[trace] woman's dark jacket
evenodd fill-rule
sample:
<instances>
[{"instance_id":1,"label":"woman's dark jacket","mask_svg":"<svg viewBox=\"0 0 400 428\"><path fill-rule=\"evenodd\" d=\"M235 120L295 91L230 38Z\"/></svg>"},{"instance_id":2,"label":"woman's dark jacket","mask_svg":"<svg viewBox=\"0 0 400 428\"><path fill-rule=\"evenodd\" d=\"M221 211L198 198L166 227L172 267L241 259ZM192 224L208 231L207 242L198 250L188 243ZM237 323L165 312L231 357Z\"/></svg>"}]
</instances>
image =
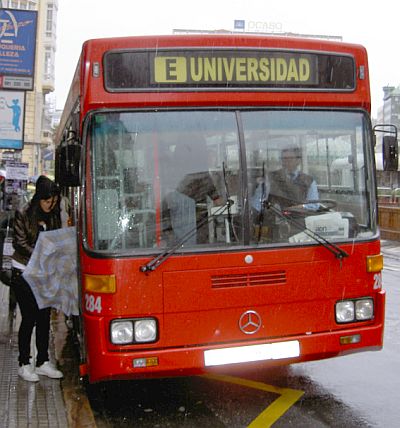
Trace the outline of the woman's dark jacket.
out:
<instances>
[{"instance_id":1,"label":"woman's dark jacket","mask_svg":"<svg viewBox=\"0 0 400 428\"><path fill-rule=\"evenodd\" d=\"M61 223L59 210L55 209L49 213L41 217L41 211L38 205L32 202L21 211L15 211L14 225L13 244L14 250L13 259L18 262L27 265L32 254L40 232L40 229L38 223L41 220L46 223L46 230L53 230L61 227Z\"/></svg>"}]
</instances>

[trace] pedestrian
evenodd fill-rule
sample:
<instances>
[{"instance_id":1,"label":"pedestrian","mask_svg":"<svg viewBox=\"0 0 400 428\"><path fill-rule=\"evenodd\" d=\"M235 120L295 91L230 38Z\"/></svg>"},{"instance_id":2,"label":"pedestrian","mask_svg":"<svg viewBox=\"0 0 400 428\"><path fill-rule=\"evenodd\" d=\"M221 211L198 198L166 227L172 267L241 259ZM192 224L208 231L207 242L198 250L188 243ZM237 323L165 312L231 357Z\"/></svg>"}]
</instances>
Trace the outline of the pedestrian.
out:
<instances>
[{"instance_id":1,"label":"pedestrian","mask_svg":"<svg viewBox=\"0 0 400 428\"><path fill-rule=\"evenodd\" d=\"M18 373L21 378L27 381L35 382L39 380L39 375L44 375L51 378L62 378L63 374L50 363L48 354L50 327L50 318L51 308L39 308L31 288L22 275L30 259L40 232L61 228L60 210L54 202L59 196L58 186L51 180L43 175L37 179L35 193L28 205L21 210L17 210L15 214L13 243L14 251L12 258L12 284L21 313L22 318L18 334L19 358L19 368ZM37 350L36 369L30 363L30 347L32 332L36 326L36 346Z\"/></svg>"}]
</instances>

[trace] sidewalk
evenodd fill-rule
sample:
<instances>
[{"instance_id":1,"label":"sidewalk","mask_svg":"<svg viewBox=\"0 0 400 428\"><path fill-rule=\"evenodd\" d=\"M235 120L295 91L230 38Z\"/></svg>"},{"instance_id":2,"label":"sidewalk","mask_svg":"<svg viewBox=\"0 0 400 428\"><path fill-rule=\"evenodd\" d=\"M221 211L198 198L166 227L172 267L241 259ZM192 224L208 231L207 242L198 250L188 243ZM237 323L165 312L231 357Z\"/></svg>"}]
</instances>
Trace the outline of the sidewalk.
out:
<instances>
[{"instance_id":1,"label":"sidewalk","mask_svg":"<svg viewBox=\"0 0 400 428\"><path fill-rule=\"evenodd\" d=\"M17 373L18 367L18 354L17 327L20 321L18 311L16 316L9 316L8 304L9 288L0 283L0 356L1 360L0 367L0 420L3 426L9 428L16 428L28 426L37 427L57 427L64 428L68 426L67 418L59 380L53 380L42 376L38 383L26 382L19 378Z\"/></svg>"},{"instance_id":2,"label":"sidewalk","mask_svg":"<svg viewBox=\"0 0 400 428\"><path fill-rule=\"evenodd\" d=\"M39 382L27 382L18 377L18 339L17 334L20 321L18 309L15 316L9 316L9 288L0 282L0 426L6 428L36 427L45 428L92 428L96 426L88 401L80 383L77 365L77 358L73 350L71 335L66 326L63 314L53 313L51 323L50 358L53 362L57 361L58 365L65 375L61 381L41 376Z\"/></svg>"}]
</instances>

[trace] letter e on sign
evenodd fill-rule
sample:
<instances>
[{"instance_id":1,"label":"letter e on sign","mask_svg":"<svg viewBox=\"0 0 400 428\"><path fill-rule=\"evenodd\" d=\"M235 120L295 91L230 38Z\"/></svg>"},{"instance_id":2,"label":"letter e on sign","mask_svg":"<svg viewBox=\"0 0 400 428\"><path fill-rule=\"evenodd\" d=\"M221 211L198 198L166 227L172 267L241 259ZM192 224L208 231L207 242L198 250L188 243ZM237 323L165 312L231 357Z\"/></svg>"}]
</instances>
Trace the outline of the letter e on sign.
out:
<instances>
[{"instance_id":1,"label":"letter e on sign","mask_svg":"<svg viewBox=\"0 0 400 428\"><path fill-rule=\"evenodd\" d=\"M187 81L187 75L186 58L180 57L159 57L154 58L154 79L156 83L183 83Z\"/></svg>"}]
</instances>

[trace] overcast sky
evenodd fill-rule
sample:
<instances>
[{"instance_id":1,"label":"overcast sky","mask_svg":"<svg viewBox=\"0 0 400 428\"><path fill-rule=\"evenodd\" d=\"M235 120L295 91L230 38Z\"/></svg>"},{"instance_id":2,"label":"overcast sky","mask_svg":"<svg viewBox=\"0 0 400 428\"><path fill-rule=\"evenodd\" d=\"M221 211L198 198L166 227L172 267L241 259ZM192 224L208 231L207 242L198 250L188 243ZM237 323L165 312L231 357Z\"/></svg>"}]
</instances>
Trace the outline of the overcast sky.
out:
<instances>
[{"instance_id":1,"label":"overcast sky","mask_svg":"<svg viewBox=\"0 0 400 428\"><path fill-rule=\"evenodd\" d=\"M233 30L235 19L246 20L246 30L252 30L254 25L265 26L287 32L341 36L345 42L362 44L367 48L369 55L370 76L372 96L372 114L375 118L378 107L382 105L383 92L382 87L388 85L397 87L400 83L399 24L393 1L386 0L370 3L357 0L337 0L333 1L313 0L282 0L278 1L258 0L207 0L191 1L169 0L113 0L60 0L57 21L56 88L55 95L58 108L63 108L83 42L91 38L137 35L171 34L173 29L200 29L213 30L218 29Z\"/></svg>"}]
</instances>

